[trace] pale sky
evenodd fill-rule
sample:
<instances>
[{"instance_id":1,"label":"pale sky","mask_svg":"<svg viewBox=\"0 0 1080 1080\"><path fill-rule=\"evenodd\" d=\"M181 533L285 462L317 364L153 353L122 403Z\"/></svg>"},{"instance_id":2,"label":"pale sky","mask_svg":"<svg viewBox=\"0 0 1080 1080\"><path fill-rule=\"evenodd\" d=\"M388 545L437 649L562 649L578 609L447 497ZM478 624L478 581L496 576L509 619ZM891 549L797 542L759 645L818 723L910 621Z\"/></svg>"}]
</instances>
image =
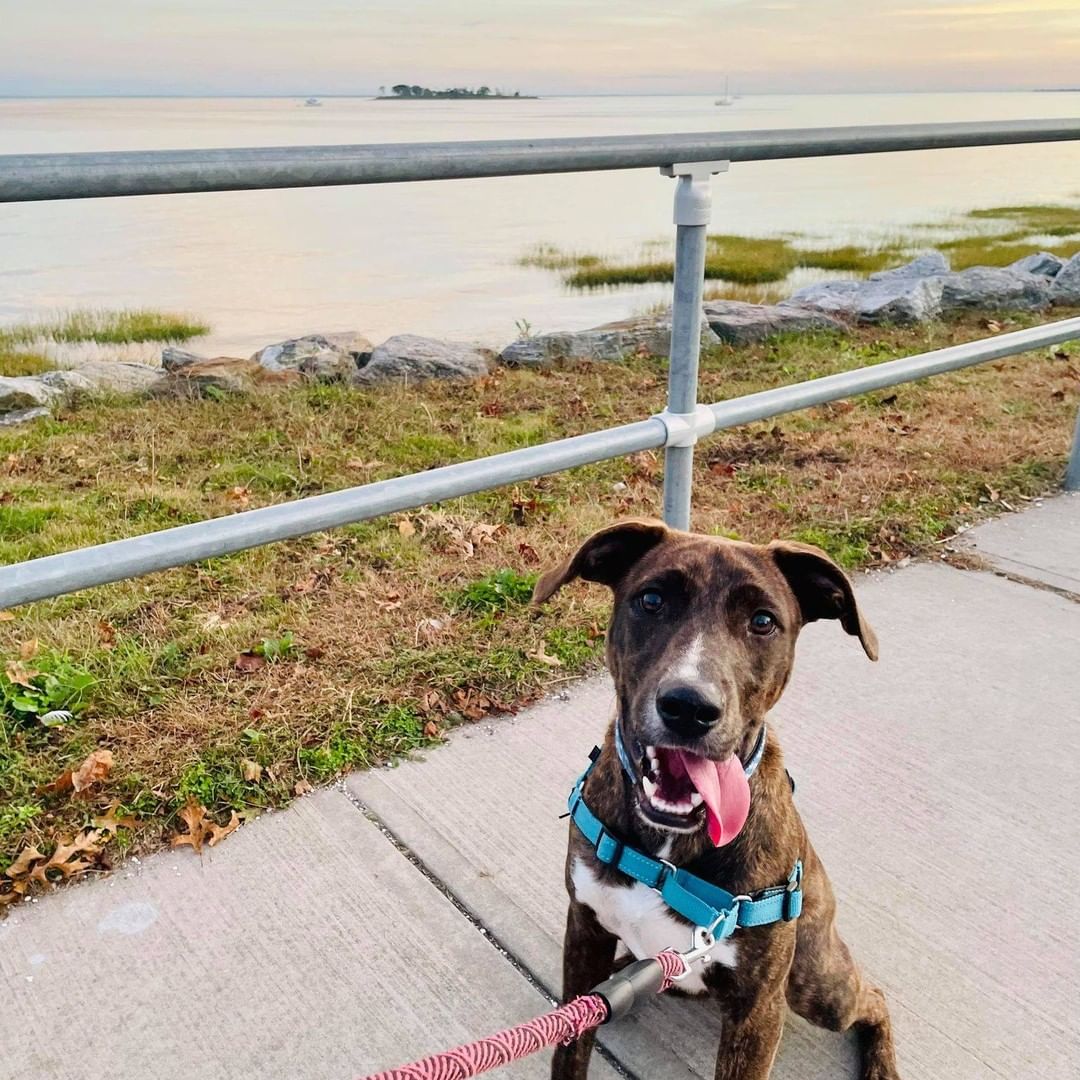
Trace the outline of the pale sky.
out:
<instances>
[{"instance_id":1,"label":"pale sky","mask_svg":"<svg viewBox=\"0 0 1080 1080\"><path fill-rule=\"evenodd\" d=\"M1034 88L1080 86L1080 0L360 0L354 3L311 0L0 0L0 94L365 94L400 81L430 86L487 84L530 93L713 93L725 74L740 93Z\"/></svg>"}]
</instances>

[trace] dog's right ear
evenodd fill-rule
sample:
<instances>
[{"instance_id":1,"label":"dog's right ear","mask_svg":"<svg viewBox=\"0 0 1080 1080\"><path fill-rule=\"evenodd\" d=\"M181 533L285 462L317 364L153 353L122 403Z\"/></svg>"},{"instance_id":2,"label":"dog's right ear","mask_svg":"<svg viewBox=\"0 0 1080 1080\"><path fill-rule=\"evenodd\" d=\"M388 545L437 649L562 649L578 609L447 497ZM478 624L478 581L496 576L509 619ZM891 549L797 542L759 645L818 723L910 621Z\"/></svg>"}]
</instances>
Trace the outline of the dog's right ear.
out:
<instances>
[{"instance_id":1,"label":"dog's right ear","mask_svg":"<svg viewBox=\"0 0 1080 1080\"><path fill-rule=\"evenodd\" d=\"M618 522L595 533L563 564L542 574L535 587L532 599L533 604L542 604L566 583L578 577L614 587L630 568L650 550L665 539L668 534L668 528L660 521L636 519Z\"/></svg>"}]
</instances>

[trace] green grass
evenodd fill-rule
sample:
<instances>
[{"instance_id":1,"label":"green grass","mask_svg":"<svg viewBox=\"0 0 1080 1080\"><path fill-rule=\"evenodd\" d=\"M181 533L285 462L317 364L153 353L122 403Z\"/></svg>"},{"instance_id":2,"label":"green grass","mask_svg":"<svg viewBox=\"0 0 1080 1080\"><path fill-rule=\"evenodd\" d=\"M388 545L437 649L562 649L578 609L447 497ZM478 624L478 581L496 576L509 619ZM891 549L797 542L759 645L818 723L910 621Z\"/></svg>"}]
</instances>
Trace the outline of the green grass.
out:
<instances>
[{"instance_id":1,"label":"green grass","mask_svg":"<svg viewBox=\"0 0 1080 1080\"><path fill-rule=\"evenodd\" d=\"M81 828L113 798L140 820L124 850L153 849L174 831L178 809L195 797L222 823L232 811L283 805L297 789L438 741L449 728L513 709L558 680L596 666L602 653L607 594L601 588L573 586L540 613L527 604L537 572L562 560L588 532L618 516L659 514L661 459L644 453L445 503L401 520L381 519L24 607L0 625L0 673L35 639L42 643L33 663L59 680L30 705L8 678L0 723L0 867L28 842L46 848ZM0 564L403 474L635 420L664 406L664 359L636 356L621 364L566 365L538 371L500 369L484 381L366 390L344 386L306 386L242 395L227 401L99 400L66 404L48 419L0 431ZM860 398L851 407L811 410L711 437L695 459L695 527L756 542L784 535L818 543L852 568L940 550L933 542L1005 500L1040 494L1058 482L1078 403L1068 363L1041 352ZM945 323L787 336L745 349L716 348L702 357L701 400L717 400L970 340L986 333L974 314ZM101 746L116 757L109 781L89 804L40 789ZM47 728L36 719L67 694L74 680L87 679L73 722ZM1078 363L1080 346L1062 347Z\"/></svg>"},{"instance_id":2,"label":"green grass","mask_svg":"<svg viewBox=\"0 0 1080 1080\"><path fill-rule=\"evenodd\" d=\"M201 321L185 316L142 309L114 311L103 310L66 312L48 320L0 328L0 348L29 345L43 341L62 343L94 342L100 344L122 344L144 342L182 342L209 332L209 326Z\"/></svg>"},{"instance_id":3,"label":"green grass","mask_svg":"<svg viewBox=\"0 0 1080 1080\"><path fill-rule=\"evenodd\" d=\"M0 338L0 377L15 377L39 374L52 369L53 365L45 357L33 352L26 352L6 346Z\"/></svg>"},{"instance_id":4,"label":"green grass","mask_svg":"<svg viewBox=\"0 0 1080 1080\"><path fill-rule=\"evenodd\" d=\"M850 244L818 248L796 244L792 237L756 237L716 234L708 237L705 278L733 286L759 286L785 281L795 269L812 269L863 275L897 265L928 245L919 234L942 226L926 226L906 238L900 234L880 243ZM1080 250L1080 208L1048 205L987 208L972 211L951 227L960 234L933 244L948 255L955 270L975 265L1003 266L1042 248L1066 259ZM670 250L667 244L646 244L639 259L618 259L597 254L563 251L552 245L539 245L522 257L521 264L559 272L568 287L582 289L665 282L673 278L673 261L656 255L658 250ZM1071 238L1048 247L1040 237Z\"/></svg>"}]
</instances>

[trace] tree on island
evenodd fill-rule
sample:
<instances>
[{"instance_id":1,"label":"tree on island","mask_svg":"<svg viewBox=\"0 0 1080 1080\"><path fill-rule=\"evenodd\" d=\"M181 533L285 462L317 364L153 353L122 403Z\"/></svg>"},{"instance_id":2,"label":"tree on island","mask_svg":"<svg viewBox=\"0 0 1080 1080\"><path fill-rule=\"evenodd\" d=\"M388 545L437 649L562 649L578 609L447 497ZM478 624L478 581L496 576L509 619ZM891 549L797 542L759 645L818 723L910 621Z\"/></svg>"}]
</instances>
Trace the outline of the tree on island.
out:
<instances>
[{"instance_id":1,"label":"tree on island","mask_svg":"<svg viewBox=\"0 0 1080 1080\"><path fill-rule=\"evenodd\" d=\"M392 97L410 99L454 99L477 98L522 98L520 91L506 92L498 88L494 90L487 86L482 86L477 89L462 87L456 87L438 90L409 84L396 84L390 88ZM386 97L385 88L380 88L382 97Z\"/></svg>"}]
</instances>

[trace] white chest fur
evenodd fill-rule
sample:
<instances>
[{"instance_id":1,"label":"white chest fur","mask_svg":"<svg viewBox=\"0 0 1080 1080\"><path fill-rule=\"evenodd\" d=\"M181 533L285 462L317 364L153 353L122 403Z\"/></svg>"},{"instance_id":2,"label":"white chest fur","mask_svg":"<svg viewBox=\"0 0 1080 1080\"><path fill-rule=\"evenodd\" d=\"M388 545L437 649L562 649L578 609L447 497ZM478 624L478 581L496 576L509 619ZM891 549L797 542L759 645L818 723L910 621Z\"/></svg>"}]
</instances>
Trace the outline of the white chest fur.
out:
<instances>
[{"instance_id":1,"label":"white chest fur","mask_svg":"<svg viewBox=\"0 0 1080 1080\"><path fill-rule=\"evenodd\" d=\"M576 858L570 874L576 900L592 909L597 919L604 928L619 938L636 958L646 958L670 948L684 951L691 946L691 930L686 924L675 919L659 894L638 882L628 887L603 885L588 865ZM735 943L729 939L718 943L711 953L712 962L734 969L737 961ZM694 971L679 983L680 989L690 993L703 993L706 988L700 975L701 965L696 965Z\"/></svg>"}]
</instances>

